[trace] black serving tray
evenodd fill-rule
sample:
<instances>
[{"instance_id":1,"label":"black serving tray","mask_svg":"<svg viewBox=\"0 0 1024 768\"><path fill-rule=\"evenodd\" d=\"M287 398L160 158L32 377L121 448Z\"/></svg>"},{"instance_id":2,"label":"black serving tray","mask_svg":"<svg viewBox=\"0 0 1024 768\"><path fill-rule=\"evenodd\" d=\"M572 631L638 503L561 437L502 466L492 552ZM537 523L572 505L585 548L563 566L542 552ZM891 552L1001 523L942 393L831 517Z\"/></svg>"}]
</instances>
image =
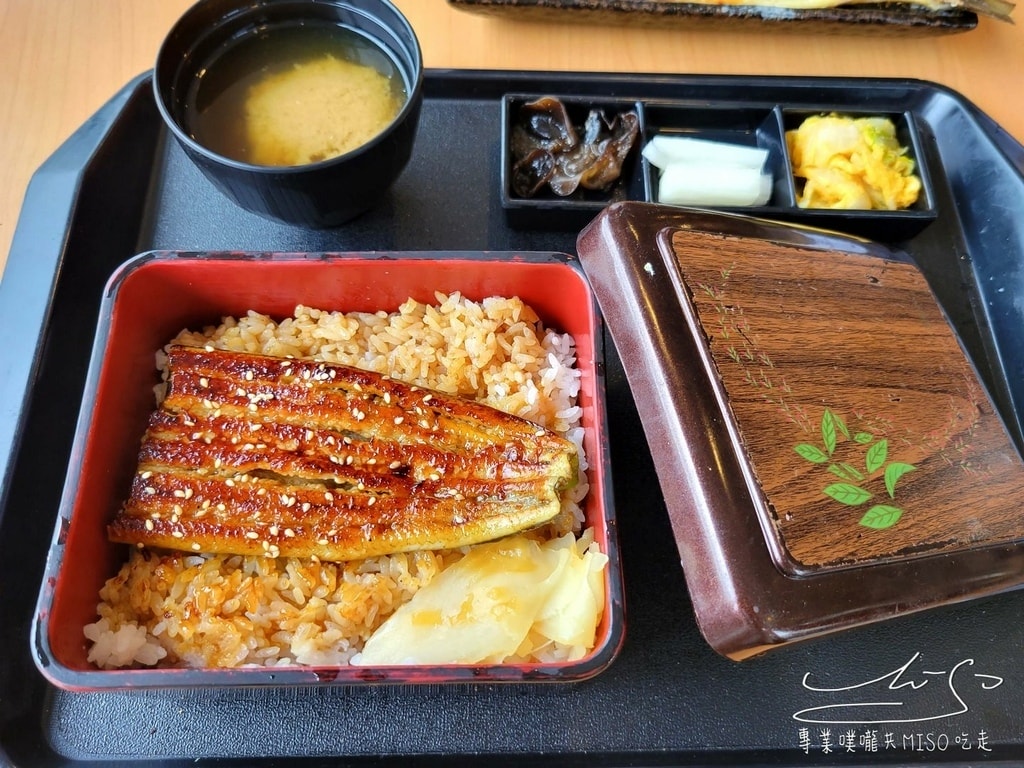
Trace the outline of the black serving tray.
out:
<instances>
[{"instance_id":1,"label":"black serving tray","mask_svg":"<svg viewBox=\"0 0 1024 768\"><path fill-rule=\"evenodd\" d=\"M922 81L430 71L414 158L383 206L341 229L310 231L273 223L242 212L216 191L163 133L146 74L131 82L42 165L29 187L0 290L0 460L4 464L0 545L0 763L44 766L121 760L129 764L354 764L367 763L643 765L1019 765L1024 759L1024 621L1024 592L1010 592L814 640L738 664L715 654L698 632L650 453L615 348L606 340L609 426L626 591L626 642L611 668L589 681L563 685L505 684L178 690L75 694L51 688L33 666L29 630L67 466L76 464L71 444L103 286L114 268L136 253L150 249L288 251L427 250L574 251L578 229L511 229L499 200L501 100L505 93L558 93L608 99L676 99L707 103L819 105L912 112L922 130L937 192L938 219L902 246L910 256L937 248L953 249L966 269L1003 280L990 287L953 276L937 277L936 291L968 346L986 361L987 380L1006 419L1019 436L1019 382L1024 380L1024 348L998 341L1020 322L1024 283L1024 149L958 94Z\"/></svg>"}]
</instances>

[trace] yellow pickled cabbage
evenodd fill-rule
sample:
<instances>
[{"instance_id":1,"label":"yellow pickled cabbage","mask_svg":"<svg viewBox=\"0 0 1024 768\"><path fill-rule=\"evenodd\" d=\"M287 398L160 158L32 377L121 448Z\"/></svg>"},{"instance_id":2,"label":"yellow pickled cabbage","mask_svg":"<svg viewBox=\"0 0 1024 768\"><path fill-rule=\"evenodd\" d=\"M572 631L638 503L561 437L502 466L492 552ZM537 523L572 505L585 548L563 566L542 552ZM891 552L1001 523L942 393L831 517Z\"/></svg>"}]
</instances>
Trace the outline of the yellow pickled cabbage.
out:
<instances>
[{"instance_id":1,"label":"yellow pickled cabbage","mask_svg":"<svg viewBox=\"0 0 1024 768\"><path fill-rule=\"evenodd\" d=\"M898 210L909 207L916 201L921 189L920 179L914 174L915 164L897 140L895 127L890 119L878 117L852 118L833 114L808 117L798 129L787 131L786 135L794 176L805 181L796 203L803 208L861 209Z\"/></svg>"},{"instance_id":2,"label":"yellow pickled cabbage","mask_svg":"<svg viewBox=\"0 0 1024 768\"><path fill-rule=\"evenodd\" d=\"M580 659L594 646L596 631L604 606L603 571L608 557L598 551L588 530L578 542L572 533L543 543L518 535L472 547L462 559L445 569L382 624L367 641L360 656L352 661L361 665L498 663L512 659L542 658L544 649L558 644L564 660Z\"/></svg>"}]
</instances>

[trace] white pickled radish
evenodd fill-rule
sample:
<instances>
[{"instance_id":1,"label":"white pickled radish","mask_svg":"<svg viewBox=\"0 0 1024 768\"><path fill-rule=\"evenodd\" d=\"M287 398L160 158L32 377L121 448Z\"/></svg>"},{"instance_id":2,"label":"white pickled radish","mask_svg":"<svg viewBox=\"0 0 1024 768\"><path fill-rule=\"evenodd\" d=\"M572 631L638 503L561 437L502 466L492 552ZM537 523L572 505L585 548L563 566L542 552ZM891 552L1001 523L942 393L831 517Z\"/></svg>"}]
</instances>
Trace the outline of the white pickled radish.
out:
<instances>
[{"instance_id":1,"label":"white pickled radish","mask_svg":"<svg viewBox=\"0 0 1024 768\"><path fill-rule=\"evenodd\" d=\"M695 206L761 206L768 202L772 189L772 178L770 174L762 173L760 168L726 167L672 163L660 175L657 198L659 203Z\"/></svg>"},{"instance_id":2,"label":"white pickled radish","mask_svg":"<svg viewBox=\"0 0 1024 768\"><path fill-rule=\"evenodd\" d=\"M760 171L764 166L768 158L768 150L763 148L673 135L659 134L651 138L642 151L642 155L653 165L663 171L670 165L680 163L730 167L751 168Z\"/></svg>"}]
</instances>

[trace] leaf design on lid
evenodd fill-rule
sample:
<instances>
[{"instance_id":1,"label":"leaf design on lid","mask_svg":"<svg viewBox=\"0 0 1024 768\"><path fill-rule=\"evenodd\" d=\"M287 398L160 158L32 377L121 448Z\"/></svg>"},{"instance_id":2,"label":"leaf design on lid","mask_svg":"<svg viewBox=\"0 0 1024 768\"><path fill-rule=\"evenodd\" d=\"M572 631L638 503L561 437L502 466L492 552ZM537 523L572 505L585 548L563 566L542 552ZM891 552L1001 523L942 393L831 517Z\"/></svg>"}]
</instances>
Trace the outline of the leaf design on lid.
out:
<instances>
[{"instance_id":1,"label":"leaf design on lid","mask_svg":"<svg viewBox=\"0 0 1024 768\"><path fill-rule=\"evenodd\" d=\"M830 485L823 489L824 493L835 500L845 505L854 506L861 504L867 501L872 496L869 492L858 486L850 483L836 483Z\"/></svg>"},{"instance_id":2,"label":"leaf design on lid","mask_svg":"<svg viewBox=\"0 0 1024 768\"><path fill-rule=\"evenodd\" d=\"M878 530L892 527L899 520L903 513L901 509L891 505L879 504L871 507L864 515L859 522L863 526Z\"/></svg>"}]
</instances>

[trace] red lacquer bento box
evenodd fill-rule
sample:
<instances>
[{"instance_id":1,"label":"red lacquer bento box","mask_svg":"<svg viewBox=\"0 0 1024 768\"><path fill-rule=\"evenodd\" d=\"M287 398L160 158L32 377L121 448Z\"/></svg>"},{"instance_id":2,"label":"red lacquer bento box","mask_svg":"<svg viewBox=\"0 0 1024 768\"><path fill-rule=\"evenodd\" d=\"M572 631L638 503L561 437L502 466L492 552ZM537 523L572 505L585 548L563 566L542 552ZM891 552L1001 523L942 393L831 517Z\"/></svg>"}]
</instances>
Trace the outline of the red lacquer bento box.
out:
<instances>
[{"instance_id":1,"label":"red lacquer bento box","mask_svg":"<svg viewBox=\"0 0 1024 768\"><path fill-rule=\"evenodd\" d=\"M607 451L601 320L588 281L574 258L563 254L505 252L301 254L148 252L125 263L107 284L60 510L33 626L33 651L40 670L54 685L73 690L157 687L395 683L578 681L605 670L617 654L624 636L623 590ZM288 318L298 305L348 312L393 312L408 299L430 304L441 294L457 293L476 303L492 296L517 297L534 309L545 326L574 337L580 386L577 403L581 407L589 490L582 504L585 521L608 560L604 573L604 604L593 649L574 661L394 666L302 665L219 668L142 668L100 669L89 662L84 627L95 621L99 590L126 560L129 547L108 542L106 525L126 499L159 378L154 353L184 328L199 329L251 311Z\"/></svg>"}]
</instances>

